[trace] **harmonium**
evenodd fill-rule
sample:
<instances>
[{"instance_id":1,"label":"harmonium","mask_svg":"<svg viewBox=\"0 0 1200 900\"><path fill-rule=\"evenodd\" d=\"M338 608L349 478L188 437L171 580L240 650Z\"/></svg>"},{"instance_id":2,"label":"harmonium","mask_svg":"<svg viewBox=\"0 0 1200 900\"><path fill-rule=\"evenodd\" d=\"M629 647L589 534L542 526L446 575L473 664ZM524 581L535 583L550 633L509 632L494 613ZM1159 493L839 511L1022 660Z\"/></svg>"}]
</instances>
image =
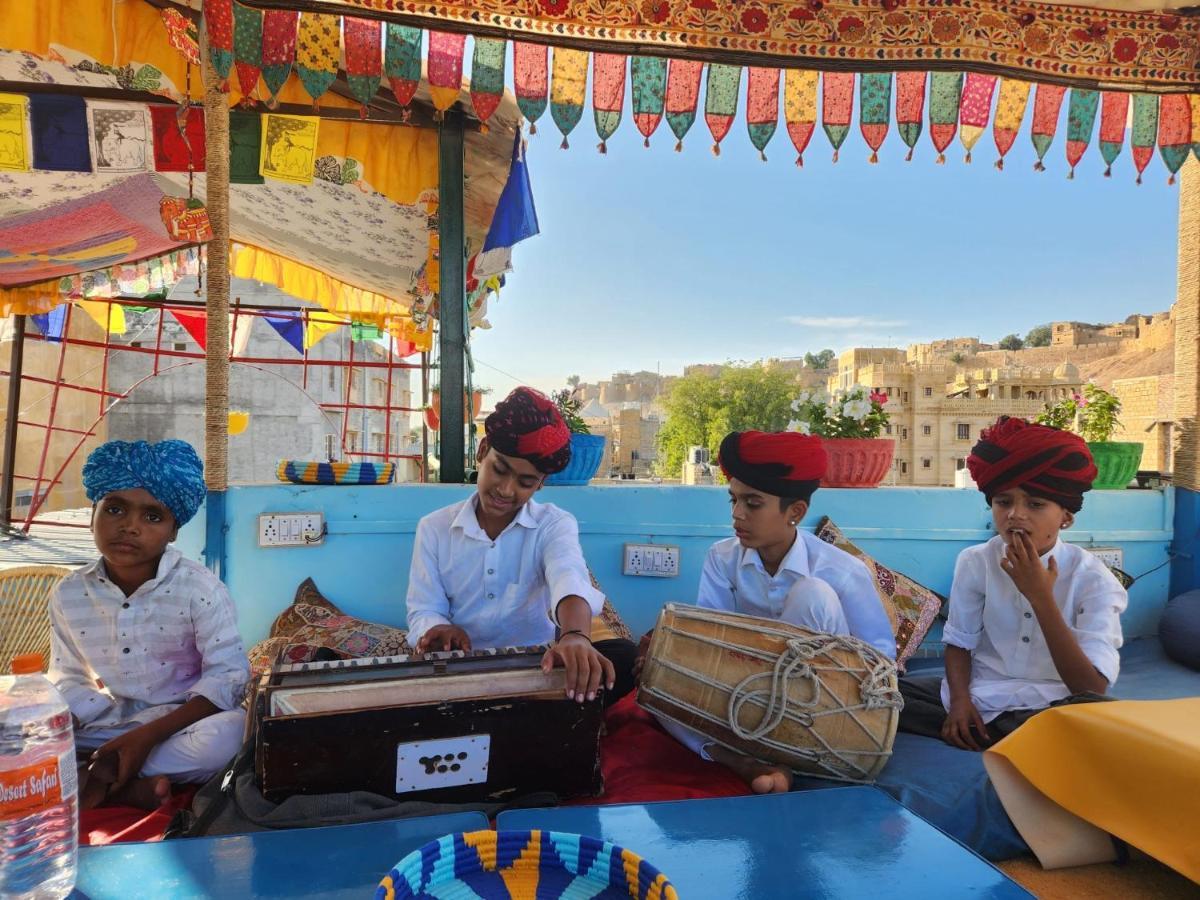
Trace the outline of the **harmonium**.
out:
<instances>
[{"instance_id":1,"label":"harmonium","mask_svg":"<svg viewBox=\"0 0 1200 900\"><path fill-rule=\"evenodd\" d=\"M566 697L564 669L541 670L544 647L447 652L276 665L260 679L254 695L253 722L257 784L269 800L278 801L292 795L367 791L395 798L454 803L502 802L536 792L552 792L563 798L599 795L602 785L598 754L604 704L598 699L581 704Z\"/></svg>"}]
</instances>

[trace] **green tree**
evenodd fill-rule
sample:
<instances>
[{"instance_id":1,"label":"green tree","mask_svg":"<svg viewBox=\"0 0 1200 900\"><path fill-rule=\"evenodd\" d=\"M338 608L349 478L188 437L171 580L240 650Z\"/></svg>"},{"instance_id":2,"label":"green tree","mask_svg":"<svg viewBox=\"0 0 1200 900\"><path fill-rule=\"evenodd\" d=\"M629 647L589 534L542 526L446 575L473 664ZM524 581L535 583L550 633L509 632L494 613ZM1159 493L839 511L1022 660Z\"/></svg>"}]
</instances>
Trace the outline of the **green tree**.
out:
<instances>
[{"instance_id":1,"label":"green tree","mask_svg":"<svg viewBox=\"0 0 1200 900\"><path fill-rule=\"evenodd\" d=\"M1043 347L1050 346L1052 337L1051 328L1049 325L1040 325L1030 330L1025 337L1024 344L1027 347Z\"/></svg>"},{"instance_id":2,"label":"green tree","mask_svg":"<svg viewBox=\"0 0 1200 900\"><path fill-rule=\"evenodd\" d=\"M676 379L664 401L666 420L658 435L659 455L659 475L678 478L689 446L707 446L715 460L721 439L729 432L751 430L776 431L784 429L792 417L791 404L799 391L792 376L786 372L768 370L756 363L729 365L716 375L699 372Z\"/></svg>"},{"instance_id":3,"label":"green tree","mask_svg":"<svg viewBox=\"0 0 1200 900\"><path fill-rule=\"evenodd\" d=\"M572 374L566 380L568 385L573 389L577 388L581 381L581 377L577 374Z\"/></svg>"},{"instance_id":4,"label":"green tree","mask_svg":"<svg viewBox=\"0 0 1200 900\"><path fill-rule=\"evenodd\" d=\"M1000 349L1013 351L1022 349L1024 345L1024 341L1019 336L1014 333L1005 336L999 341L998 346Z\"/></svg>"},{"instance_id":5,"label":"green tree","mask_svg":"<svg viewBox=\"0 0 1200 900\"><path fill-rule=\"evenodd\" d=\"M805 364L808 368L815 369L826 369L830 367L836 356L833 350L827 348L816 354L810 353L806 353L804 357Z\"/></svg>"},{"instance_id":6,"label":"green tree","mask_svg":"<svg viewBox=\"0 0 1200 900\"><path fill-rule=\"evenodd\" d=\"M957 365L962 363L965 358L963 354L959 352L954 352L950 358L953 363Z\"/></svg>"}]
</instances>

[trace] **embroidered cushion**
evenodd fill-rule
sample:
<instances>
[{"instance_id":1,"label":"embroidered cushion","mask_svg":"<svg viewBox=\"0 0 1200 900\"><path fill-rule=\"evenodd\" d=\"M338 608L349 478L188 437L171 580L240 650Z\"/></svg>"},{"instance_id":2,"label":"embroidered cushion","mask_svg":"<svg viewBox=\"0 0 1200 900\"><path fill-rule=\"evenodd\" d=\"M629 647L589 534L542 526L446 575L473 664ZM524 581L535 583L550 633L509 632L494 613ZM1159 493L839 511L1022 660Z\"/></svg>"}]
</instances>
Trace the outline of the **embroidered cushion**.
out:
<instances>
[{"instance_id":1,"label":"embroidered cushion","mask_svg":"<svg viewBox=\"0 0 1200 900\"><path fill-rule=\"evenodd\" d=\"M616 639L632 640L632 635L630 630L621 618L606 594L600 615L593 617L591 624L591 638L593 642ZM603 594L603 589L599 584L593 573L589 570L589 576L593 587Z\"/></svg>"},{"instance_id":2,"label":"embroidered cushion","mask_svg":"<svg viewBox=\"0 0 1200 900\"><path fill-rule=\"evenodd\" d=\"M282 649L272 648L283 663L311 662L319 649L329 649L341 659L408 654L412 652L407 642L405 630L359 619L345 614L321 593L310 577L299 586L293 604L277 616L270 632L270 638L284 638L286 642Z\"/></svg>"},{"instance_id":3,"label":"embroidered cushion","mask_svg":"<svg viewBox=\"0 0 1200 900\"><path fill-rule=\"evenodd\" d=\"M896 636L898 668L903 671L905 662L915 653L932 625L942 605L942 597L908 577L879 563L846 538L830 518L826 517L817 525L816 536L864 561L875 577L876 590Z\"/></svg>"}]
</instances>

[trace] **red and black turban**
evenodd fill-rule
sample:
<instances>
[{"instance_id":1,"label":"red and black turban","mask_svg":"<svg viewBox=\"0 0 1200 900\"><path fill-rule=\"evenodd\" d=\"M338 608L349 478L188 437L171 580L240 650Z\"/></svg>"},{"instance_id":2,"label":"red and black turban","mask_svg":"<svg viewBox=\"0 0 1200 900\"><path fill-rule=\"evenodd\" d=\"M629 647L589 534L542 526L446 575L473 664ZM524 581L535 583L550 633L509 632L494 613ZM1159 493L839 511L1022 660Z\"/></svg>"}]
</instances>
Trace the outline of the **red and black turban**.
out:
<instances>
[{"instance_id":1,"label":"red and black turban","mask_svg":"<svg viewBox=\"0 0 1200 900\"><path fill-rule=\"evenodd\" d=\"M565 468L570 460L570 432L553 402L543 394L529 387L518 387L499 403L485 421L485 430L489 445L502 454L528 460L543 474L553 474Z\"/></svg>"},{"instance_id":2,"label":"red and black turban","mask_svg":"<svg viewBox=\"0 0 1200 900\"><path fill-rule=\"evenodd\" d=\"M993 426L984 430L967 460L968 470L989 503L995 494L1018 487L1035 496L1050 500L1073 512L1078 512L1083 506L1083 494L1090 489L1097 474L1097 469L1086 443L1077 435L1044 425L1032 424L1023 419L1001 416Z\"/></svg>"},{"instance_id":3,"label":"red and black turban","mask_svg":"<svg viewBox=\"0 0 1200 900\"><path fill-rule=\"evenodd\" d=\"M718 460L720 466L727 478L735 478L755 489L774 496L808 500L827 470L827 454L819 437L795 432L766 433L757 431L732 432L724 438L720 446Z\"/></svg>"}]
</instances>

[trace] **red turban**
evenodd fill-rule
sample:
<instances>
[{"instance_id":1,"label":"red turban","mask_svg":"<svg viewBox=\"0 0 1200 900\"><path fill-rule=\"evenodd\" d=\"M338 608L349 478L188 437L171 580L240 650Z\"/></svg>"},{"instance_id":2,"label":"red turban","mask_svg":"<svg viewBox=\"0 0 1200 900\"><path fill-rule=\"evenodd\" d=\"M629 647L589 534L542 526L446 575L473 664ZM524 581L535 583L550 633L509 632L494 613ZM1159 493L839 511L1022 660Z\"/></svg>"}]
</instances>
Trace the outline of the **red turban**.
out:
<instances>
[{"instance_id":1,"label":"red turban","mask_svg":"<svg viewBox=\"0 0 1200 900\"><path fill-rule=\"evenodd\" d=\"M517 387L505 398L485 420L485 430L490 446L502 454L527 460L544 474L553 474L565 468L570 460L570 432L553 402L543 394L529 387Z\"/></svg>"},{"instance_id":2,"label":"red turban","mask_svg":"<svg viewBox=\"0 0 1200 900\"><path fill-rule=\"evenodd\" d=\"M727 478L735 478L756 489L775 496L808 500L827 470L827 455L820 438L795 432L766 433L757 431L732 432L725 437L720 446L718 462Z\"/></svg>"},{"instance_id":3,"label":"red turban","mask_svg":"<svg viewBox=\"0 0 1200 900\"><path fill-rule=\"evenodd\" d=\"M967 460L968 470L989 503L995 494L1018 487L1033 495L1050 500L1073 512L1082 508L1084 493L1090 489L1098 471L1086 443L1077 435L1044 425L1032 424L1023 419L1001 416L993 426L984 430Z\"/></svg>"}]
</instances>

